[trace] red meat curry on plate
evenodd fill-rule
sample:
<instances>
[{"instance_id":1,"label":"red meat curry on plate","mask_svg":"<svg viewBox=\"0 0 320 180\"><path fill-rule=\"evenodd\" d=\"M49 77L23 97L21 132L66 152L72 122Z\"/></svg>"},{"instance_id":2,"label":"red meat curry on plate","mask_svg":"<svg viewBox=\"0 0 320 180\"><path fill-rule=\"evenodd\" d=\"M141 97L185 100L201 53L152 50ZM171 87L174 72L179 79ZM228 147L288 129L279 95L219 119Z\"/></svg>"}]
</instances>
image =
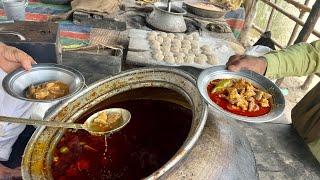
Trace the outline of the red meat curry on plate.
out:
<instances>
[{"instance_id":1,"label":"red meat curry on plate","mask_svg":"<svg viewBox=\"0 0 320 180\"><path fill-rule=\"evenodd\" d=\"M208 94L211 100L225 110L232 113L239 115L251 117L255 117L264 115L270 112L271 108L271 103L272 95L256 87L251 83L243 79L215 79L210 82L207 88Z\"/></svg>"}]
</instances>

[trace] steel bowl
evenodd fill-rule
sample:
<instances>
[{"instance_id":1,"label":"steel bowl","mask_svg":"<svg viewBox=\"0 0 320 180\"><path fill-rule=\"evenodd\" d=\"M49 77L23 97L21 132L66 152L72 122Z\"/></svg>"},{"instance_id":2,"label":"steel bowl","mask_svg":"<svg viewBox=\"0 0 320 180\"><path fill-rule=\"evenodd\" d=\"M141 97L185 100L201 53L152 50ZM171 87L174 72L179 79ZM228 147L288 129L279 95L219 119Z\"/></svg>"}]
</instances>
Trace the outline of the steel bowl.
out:
<instances>
[{"instance_id":1,"label":"steel bowl","mask_svg":"<svg viewBox=\"0 0 320 180\"><path fill-rule=\"evenodd\" d=\"M285 100L283 95L278 87L271 81L265 77L261 75L251 71L245 70L238 72L233 72L226 70L226 66L214 66L203 71L199 76L197 81L197 85L200 92L203 98L212 106L217 110L221 112L225 115L237 120L256 123L269 122L275 120L283 114L285 106ZM256 117L250 117L238 115L232 113L225 110L211 100L208 94L207 87L210 82L215 79L229 79L234 78L238 79L242 78L250 82L257 87L271 94L272 96L271 105L272 103L271 111L264 115Z\"/></svg>"},{"instance_id":2,"label":"steel bowl","mask_svg":"<svg viewBox=\"0 0 320 180\"><path fill-rule=\"evenodd\" d=\"M36 102L33 106L34 110L31 114L31 119L43 119L48 109L61 102L73 96L81 91L85 85L85 80L82 74L78 71L72 68L63 65L57 64L51 64L47 63L45 64L39 64L33 65L31 71L25 71L24 69L20 68L9 74L3 79L2 85L4 89L7 93L15 98L25 101L32 102ZM70 93L67 95L56 99L50 100L40 100L30 99L26 97L26 90L30 85L34 85L53 80L58 80L68 84Z\"/></svg>"},{"instance_id":3,"label":"steel bowl","mask_svg":"<svg viewBox=\"0 0 320 180\"><path fill-rule=\"evenodd\" d=\"M56 101L60 101L71 97L78 93L85 85L85 80L82 74L78 71L72 68L63 65L46 63L47 64L37 64L33 65L31 71L25 71L24 69L20 68L9 74L3 79L2 85L5 91L10 95L18 99L31 102L42 102L46 103ZM62 82L68 85L70 93L67 95L56 99L50 100L40 100L30 99L26 97L26 91L29 86L35 85L49 81L54 81L52 80L57 80Z\"/></svg>"},{"instance_id":4,"label":"steel bowl","mask_svg":"<svg viewBox=\"0 0 320 180\"><path fill-rule=\"evenodd\" d=\"M222 7L218 5L214 5L221 8L221 11L217 11L204 9L196 6L195 7L194 2L184 2L184 4L187 10L187 12L189 12L196 15L207 18L212 18L216 19L224 17L225 15L228 11L226 10ZM208 2L203 2L206 3Z\"/></svg>"}]
</instances>

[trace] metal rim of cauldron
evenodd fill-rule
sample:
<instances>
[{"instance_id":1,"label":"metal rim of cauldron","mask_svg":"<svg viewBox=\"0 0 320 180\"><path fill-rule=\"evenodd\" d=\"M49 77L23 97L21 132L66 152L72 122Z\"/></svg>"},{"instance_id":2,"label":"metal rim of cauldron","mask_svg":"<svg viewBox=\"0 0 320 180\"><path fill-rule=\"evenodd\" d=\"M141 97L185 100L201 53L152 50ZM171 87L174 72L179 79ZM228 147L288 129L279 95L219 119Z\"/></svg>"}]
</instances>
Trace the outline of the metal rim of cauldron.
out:
<instances>
[{"instance_id":1,"label":"metal rim of cauldron","mask_svg":"<svg viewBox=\"0 0 320 180\"><path fill-rule=\"evenodd\" d=\"M200 136L205 124L207 116L207 105L201 96L197 88L195 78L191 75L181 70L170 68L140 68L123 72L115 76L101 80L92 85L80 93L65 102L47 115L46 120L57 120L62 118L61 116L66 115L62 120L69 121L74 121L82 114L83 114L88 106L92 105L92 107L103 100L107 99L123 92L143 87L166 87L164 86L156 86L157 83L164 85L165 84L173 90L177 90L177 92L186 98L192 106L193 118L191 128L185 141L173 157L160 168L144 179L153 179L158 178L168 172L183 159L192 148ZM25 179L49 179L53 176L46 176L44 172L51 173L51 168L47 166L51 165L52 156L50 154L57 143L62 136L64 131L51 128L40 127L36 130L27 145L23 156L22 167L22 177ZM84 98L99 92L93 91L93 90L104 87L105 88L116 80L120 80L118 88L122 87L121 91L117 92L117 87L113 88L114 93L106 97L108 95L96 96L92 101L85 103L82 107L81 104L77 99ZM131 77L129 75L137 77L137 88L133 85L121 86L121 80ZM81 107L82 113L75 108L73 114L67 112L68 108L77 107L75 106ZM46 139L46 137L41 137L41 135L45 130L52 134L50 139ZM50 149L40 156L39 152L37 148ZM186 82L176 82L172 80L176 78L182 79ZM190 90L180 89L184 86L188 87L190 85L194 86L189 89ZM31 173L39 169L39 174L33 175ZM143 82L139 77L146 78L145 84ZM146 82L151 77L154 82ZM145 85L150 83L150 86L138 86L138 84L143 85ZM186 92L195 93L193 97ZM41 142L37 142L39 138L43 138ZM145 77L147 72L151 74L147 77ZM181 83L181 87L178 87L178 83ZM180 90L172 88L175 86ZM53 139L53 143L48 142ZM80 104L71 104L76 102Z\"/></svg>"}]
</instances>

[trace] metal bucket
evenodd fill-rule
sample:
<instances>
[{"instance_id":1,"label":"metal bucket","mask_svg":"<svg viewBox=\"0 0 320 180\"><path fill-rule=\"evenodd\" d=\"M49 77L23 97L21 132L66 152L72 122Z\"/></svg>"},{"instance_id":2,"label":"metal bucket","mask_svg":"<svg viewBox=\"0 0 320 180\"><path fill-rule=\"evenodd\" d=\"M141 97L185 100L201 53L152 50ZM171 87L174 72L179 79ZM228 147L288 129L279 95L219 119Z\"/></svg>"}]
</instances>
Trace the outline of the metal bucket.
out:
<instances>
[{"instance_id":1,"label":"metal bucket","mask_svg":"<svg viewBox=\"0 0 320 180\"><path fill-rule=\"evenodd\" d=\"M165 174L170 174L170 170L182 160L192 148L198 139L204 127L207 116L207 106L200 94L197 88L195 79L190 75L181 70L164 68L142 68L121 73L113 77L105 79L95 83L60 106L50 113L46 120L57 121L73 122L101 102L106 100L116 102L128 99L150 99L170 101L191 109L193 114L191 127L188 135L183 144L173 157L160 168L145 179L153 179L158 178ZM52 152L64 133L63 129L41 127L35 132L29 142L25 150L22 163L22 175L24 179L52 179L51 170ZM133 91L134 93L125 94Z\"/></svg>"}]
</instances>

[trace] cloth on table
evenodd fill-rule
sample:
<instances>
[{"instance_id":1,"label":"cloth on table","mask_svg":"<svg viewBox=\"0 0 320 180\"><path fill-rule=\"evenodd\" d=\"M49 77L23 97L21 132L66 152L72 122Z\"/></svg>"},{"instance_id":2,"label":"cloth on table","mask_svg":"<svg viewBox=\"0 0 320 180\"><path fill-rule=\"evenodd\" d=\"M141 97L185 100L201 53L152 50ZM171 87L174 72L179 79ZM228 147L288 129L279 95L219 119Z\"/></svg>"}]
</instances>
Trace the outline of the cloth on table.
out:
<instances>
[{"instance_id":1,"label":"cloth on table","mask_svg":"<svg viewBox=\"0 0 320 180\"><path fill-rule=\"evenodd\" d=\"M74 0L71 2L71 6L72 10L69 13L69 14L74 12L77 11L104 16L116 13L119 9L120 3L121 5L121 0Z\"/></svg>"},{"instance_id":2,"label":"cloth on table","mask_svg":"<svg viewBox=\"0 0 320 180\"><path fill-rule=\"evenodd\" d=\"M60 43L64 49L68 48L72 48L86 46L88 45L91 28L90 26L85 26L75 25L72 21L68 21L62 20L64 21L59 21L60 35ZM56 15L66 13L71 10L70 5L59 5L45 4L40 2L40 0L30 0L26 9L26 21L48 21L52 15ZM0 2L0 22L6 20L7 20L6 16Z\"/></svg>"},{"instance_id":3,"label":"cloth on table","mask_svg":"<svg viewBox=\"0 0 320 180\"><path fill-rule=\"evenodd\" d=\"M26 118L30 117L31 111L32 103L27 102L16 99L5 93L1 85L0 90L0 116L19 117ZM1 122L0 125L0 161L6 161L8 160L12 150L12 147L16 141L20 133L25 129L25 125L12 123L7 123ZM0 69L0 82L1 84L4 77L5 77L6 73L4 72Z\"/></svg>"},{"instance_id":4,"label":"cloth on table","mask_svg":"<svg viewBox=\"0 0 320 180\"><path fill-rule=\"evenodd\" d=\"M239 37L242 30L244 26L245 18L245 9L241 7L241 8L231 11L230 11L225 15L225 19L227 23L231 29L235 37L237 38Z\"/></svg>"}]
</instances>

